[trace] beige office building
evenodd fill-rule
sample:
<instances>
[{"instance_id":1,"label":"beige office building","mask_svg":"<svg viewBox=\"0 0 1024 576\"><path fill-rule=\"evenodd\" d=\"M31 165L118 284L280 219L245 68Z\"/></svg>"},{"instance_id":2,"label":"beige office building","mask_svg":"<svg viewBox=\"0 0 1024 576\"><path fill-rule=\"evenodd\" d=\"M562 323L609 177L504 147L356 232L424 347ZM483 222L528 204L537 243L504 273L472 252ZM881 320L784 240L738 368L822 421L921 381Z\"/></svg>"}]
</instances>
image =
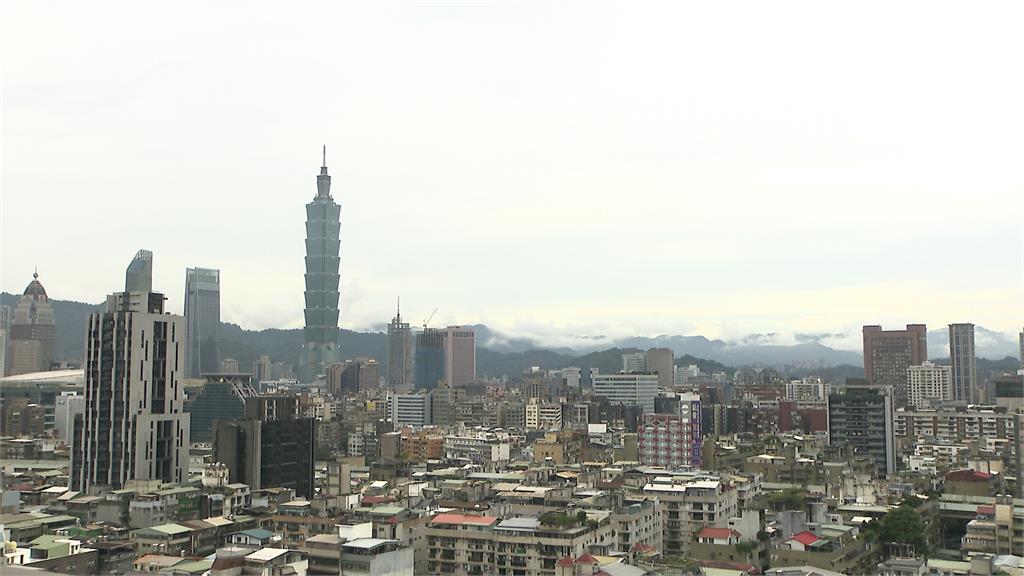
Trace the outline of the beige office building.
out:
<instances>
[{"instance_id":1,"label":"beige office building","mask_svg":"<svg viewBox=\"0 0 1024 576\"><path fill-rule=\"evenodd\" d=\"M445 381L453 388L464 387L475 381L476 375L475 332L472 326L449 326L443 332L443 342L445 357Z\"/></svg>"}]
</instances>

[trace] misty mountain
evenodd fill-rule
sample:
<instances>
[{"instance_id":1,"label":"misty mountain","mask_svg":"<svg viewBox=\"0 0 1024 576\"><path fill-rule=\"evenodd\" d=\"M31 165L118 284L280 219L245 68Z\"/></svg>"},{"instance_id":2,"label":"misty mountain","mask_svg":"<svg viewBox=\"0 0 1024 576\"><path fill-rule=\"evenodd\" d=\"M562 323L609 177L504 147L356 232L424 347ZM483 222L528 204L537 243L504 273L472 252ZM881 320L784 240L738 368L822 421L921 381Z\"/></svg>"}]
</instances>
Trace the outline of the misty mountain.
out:
<instances>
[{"instance_id":1,"label":"misty mountain","mask_svg":"<svg viewBox=\"0 0 1024 576\"><path fill-rule=\"evenodd\" d=\"M1019 342L1015 336L989 330L981 326L975 326L975 347L977 356L995 360L1010 356L1016 357L1019 353ZM928 341L928 352L929 358L936 358L949 357L949 336L948 327L944 327L928 331L927 335Z\"/></svg>"},{"instance_id":2,"label":"misty mountain","mask_svg":"<svg viewBox=\"0 0 1024 576\"><path fill-rule=\"evenodd\" d=\"M645 350L652 347L666 347L672 349L677 356L687 354L716 361L730 366L823 367L845 365L862 365L862 358L859 353L832 349L817 342L807 342L790 345L773 344L771 336L752 335L739 342L728 342L721 340L710 340L702 336L689 337L685 336L661 336L654 338L636 337L615 341L617 346L638 348Z\"/></svg>"},{"instance_id":3,"label":"misty mountain","mask_svg":"<svg viewBox=\"0 0 1024 576\"><path fill-rule=\"evenodd\" d=\"M704 372L731 371L731 367L760 366L774 367L786 375L835 374L839 379L858 376L862 362L860 353L830 348L814 338L804 338L794 345L776 344L774 335L751 335L739 341L712 340L701 336L666 336L616 339L602 337L578 338L579 348L549 347L529 338L508 336L479 324L475 325L478 347L478 372L482 375L515 377L534 365L552 369L576 365L586 370L594 366L605 373L619 370L623 351L646 350L653 347L666 347L674 350L679 365L698 364ZM294 362L302 348L302 332L298 329L247 330L237 325L224 323L222 327L221 356L238 359L241 370L247 370L260 355L267 354L275 361ZM59 359L78 362L82 358L86 317L102 306L70 301L52 300L57 324L57 355ZM368 356L383 362L386 357L386 334L378 331L360 332L342 329L340 333L340 346L345 358ZM1012 338L977 326L976 334L979 357L1000 359L1017 353ZM945 328L929 332L930 357L948 357L948 334ZM14 308L20 296L2 293L0 303Z\"/></svg>"}]
</instances>

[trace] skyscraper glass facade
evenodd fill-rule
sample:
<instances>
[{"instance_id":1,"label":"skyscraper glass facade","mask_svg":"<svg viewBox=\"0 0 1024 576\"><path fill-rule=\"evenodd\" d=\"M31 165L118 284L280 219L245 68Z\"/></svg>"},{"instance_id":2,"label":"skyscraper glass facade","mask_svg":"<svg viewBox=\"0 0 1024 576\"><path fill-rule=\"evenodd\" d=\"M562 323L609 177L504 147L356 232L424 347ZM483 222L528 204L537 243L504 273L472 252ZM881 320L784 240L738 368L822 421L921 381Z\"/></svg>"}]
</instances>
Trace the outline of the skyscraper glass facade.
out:
<instances>
[{"instance_id":1,"label":"skyscraper glass facade","mask_svg":"<svg viewBox=\"0 0 1024 576\"><path fill-rule=\"evenodd\" d=\"M311 382L326 372L326 365L338 361L340 258L340 207L330 195L330 181L325 160L317 179L317 196L306 207L305 308L304 344L300 364L300 377L303 382Z\"/></svg>"},{"instance_id":2,"label":"skyscraper glass facade","mask_svg":"<svg viewBox=\"0 0 1024 576\"><path fill-rule=\"evenodd\" d=\"M437 388L438 383L445 379L445 366L444 331L428 328L416 334L415 365L415 388L430 390Z\"/></svg>"},{"instance_id":3,"label":"skyscraper glass facade","mask_svg":"<svg viewBox=\"0 0 1024 576\"><path fill-rule=\"evenodd\" d=\"M185 355L186 375L191 378L199 378L202 374L218 372L220 361L218 347L220 328L220 287L218 270L199 268L188 268L186 272L185 301L184 315L186 326L186 342Z\"/></svg>"}]
</instances>

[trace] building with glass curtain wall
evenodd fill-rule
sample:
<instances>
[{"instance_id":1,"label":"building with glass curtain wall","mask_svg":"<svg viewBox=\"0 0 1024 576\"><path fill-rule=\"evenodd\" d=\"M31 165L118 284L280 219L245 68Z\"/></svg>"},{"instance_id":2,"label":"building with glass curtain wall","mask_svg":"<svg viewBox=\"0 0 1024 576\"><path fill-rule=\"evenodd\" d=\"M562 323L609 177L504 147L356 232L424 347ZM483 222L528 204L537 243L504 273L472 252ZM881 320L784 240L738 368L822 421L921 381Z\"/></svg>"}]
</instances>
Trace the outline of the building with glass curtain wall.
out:
<instances>
[{"instance_id":1,"label":"building with glass curtain wall","mask_svg":"<svg viewBox=\"0 0 1024 576\"><path fill-rule=\"evenodd\" d=\"M324 161L317 179L317 195L306 207L306 230L304 334L304 343L299 366L300 381L309 382L326 373L326 366L339 360L338 340L339 336L340 228L340 206L335 202L330 193L331 178L328 174L324 150Z\"/></svg>"},{"instance_id":2,"label":"building with glass curtain wall","mask_svg":"<svg viewBox=\"0 0 1024 576\"><path fill-rule=\"evenodd\" d=\"M185 356L186 376L190 378L200 378L203 374L216 372L221 368L218 347L220 331L220 294L219 271L214 269L190 268L186 270L185 303L184 311L185 323Z\"/></svg>"}]
</instances>

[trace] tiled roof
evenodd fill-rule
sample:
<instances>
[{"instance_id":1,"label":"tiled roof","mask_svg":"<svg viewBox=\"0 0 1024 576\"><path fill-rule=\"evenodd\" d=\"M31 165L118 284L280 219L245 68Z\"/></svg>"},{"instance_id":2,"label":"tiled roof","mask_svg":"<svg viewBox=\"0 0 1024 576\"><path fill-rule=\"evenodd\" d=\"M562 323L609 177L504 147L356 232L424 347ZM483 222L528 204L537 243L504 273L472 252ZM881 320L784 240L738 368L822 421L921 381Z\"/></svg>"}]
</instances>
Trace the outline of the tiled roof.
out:
<instances>
[{"instance_id":1,"label":"tiled roof","mask_svg":"<svg viewBox=\"0 0 1024 576\"><path fill-rule=\"evenodd\" d=\"M795 540L806 546L810 545L821 539L812 533L808 531L804 531L793 535L791 540Z\"/></svg>"},{"instance_id":2,"label":"tiled roof","mask_svg":"<svg viewBox=\"0 0 1024 576\"><path fill-rule=\"evenodd\" d=\"M727 528L723 528L705 527L700 530L698 534L698 538L727 539L734 536L738 538L741 536L739 532L733 529Z\"/></svg>"},{"instance_id":3,"label":"tiled roof","mask_svg":"<svg viewBox=\"0 0 1024 576\"><path fill-rule=\"evenodd\" d=\"M985 481L991 479L994 474L972 470L960 470L958 471L950 472L945 476L946 481L973 482Z\"/></svg>"}]
</instances>

